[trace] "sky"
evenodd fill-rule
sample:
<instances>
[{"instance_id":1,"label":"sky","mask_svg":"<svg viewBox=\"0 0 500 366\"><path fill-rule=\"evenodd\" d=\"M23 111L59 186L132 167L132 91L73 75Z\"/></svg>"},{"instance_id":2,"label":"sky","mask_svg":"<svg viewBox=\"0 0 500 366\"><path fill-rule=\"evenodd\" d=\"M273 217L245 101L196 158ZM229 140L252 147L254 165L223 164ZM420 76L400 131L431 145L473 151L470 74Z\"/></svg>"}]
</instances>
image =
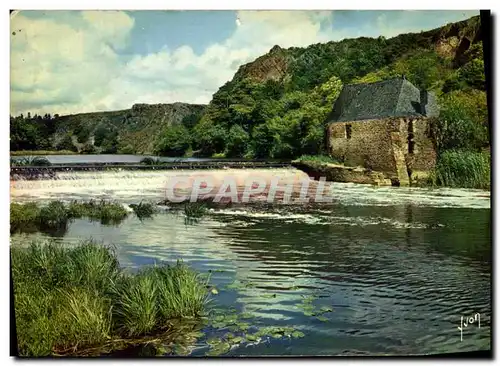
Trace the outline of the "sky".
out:
<instances>
[{"instance_id":1,"label":"sky","mask_svg":"<svg viewBox=\"0 0 500 366\"><path fill-rule=\"evenodd\" d=\"M207 104L219 87L231 79L241 64L247 63L266 53L276 44L284 48L295 46L302 47L321 42L336 41L346 38L384 36L388 38L402 33L419 32L478 15L480 11L361 11L311 11L307 10L273 11L53 11L21 11L11 16L11 114L17 115L21 113L60 114L126 109L137 103L168 103L181 102Z\"/></svg>"}]
</instances>

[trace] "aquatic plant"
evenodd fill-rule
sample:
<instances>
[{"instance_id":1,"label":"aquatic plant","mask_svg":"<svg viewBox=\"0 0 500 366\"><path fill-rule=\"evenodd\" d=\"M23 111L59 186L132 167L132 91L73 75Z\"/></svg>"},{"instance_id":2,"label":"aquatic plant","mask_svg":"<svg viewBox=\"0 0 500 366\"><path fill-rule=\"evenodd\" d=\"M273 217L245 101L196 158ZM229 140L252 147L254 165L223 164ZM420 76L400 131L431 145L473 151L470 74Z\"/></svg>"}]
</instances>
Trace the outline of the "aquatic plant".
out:
<instances>
[{"instance_id":1,"label":"aquatic plant","mask_svg":"<svg viewBox=\"0 0 500 366\"><path fill-rule=\"evenodd\" d=\"M10 232L25 231L29 232L37 229L38 224L38 220L40 209L39 205L35 202L30 202L25 204L15 203L11 203L10 208Z\"/></svg>"},{"instance_id":2,"label":"aquatic plant","mask_svg":"<svg viewBox=\"0 0 500 366\"><path fill-rule=\"evenodd\" d=\"M157 212L156 208L154 204L149 202L142 202L142 201L138 204L131 204L129 205L133 210L139 219L151 217L153 214Z\"/></svg>"},{"instance_id":3,"label":"aquatic plant","mask_svg":"<svg viewBox=\"0 0 500 366\"><path fill-rule=\"evenodd\" d=\"M68 204L66 204L61 201L52 201L45 205L39 205L33 202L25 203L12 203L10 209L10 216L11 232L23 231L23 232L36 230L43 231L50 231L66 228L71 220L79 218L86 218L99 221L103 224L117 224L127 217L128 212L122 204L113 202L102 201L97 201L82 202L74 201Z\"/></svg>"},{"instance_id":4,"label":"aquatic plant","mask_svg":"<svg viewBox=\"0 0 500 366\"><path fill-rule=\"evenodd\" d=\"M449 150L440 154L434 171L431 175L431 180L434 184L451 187L486 189L490 189L491 159L490 154L463 150Z\"/></svg>"},{"instance_id":5,"label":"aquatic plant","mask_svg":"<svg viewBox=\"0 0 500 366\"><path fill-rule=\"evenodd\" d=\"M110 224L108 223L116 224L120 223L128 214L127 209L120 203L101 200L100 201L90 200L91 201L84 202L72 201L68 206L69 214L71 218L87 218L91 220L99 221L103 224Z\"/></svg>"},{"instance_id":6,"label":"aquatic plant","mask_svg":"<svg viewBox=\"0 0 500 366\"><path fill-rule=\"evenodd\" d=\"M202 202L189 202L184 205L184 213L187 218L192 218L197 219L202 217L207 213L208 209L206 204Z\"/></svg>"},{"instance_id":7,"label":"aquatic plant","mask_svg":"<svg viewBox=\"0 0 500 366\"><path fill-rule=\"evenodd\" d=\"M18 159L11 158L10 163L11 161L11 166L50 166L52 165L50 161L45 157L35 156L27 156L29 157L17 158Z\"/></svg>"},{"instance_id":8,"label":"aquatic plant","mask_svg":"<svg viewBox=\"0 0 500 366\"><path fill-rule=\"evenodd\" d=\"M12 272L14 287L15 313L19 352L21 356L44 356L58 354L102 353L126 347L131 344L152 343L171 333L176 327L175 319L188 318L199 319L203 314L208 294L206 287L197 274L180 262L173 266L162 265L144 269L136 274L127 273L119 267L115 252L111 248L88 241L73 248L50 242L34 242L27 246L11 246Z\"/></svg>"},{"instance_id":9,"label":"aquatic plant","mask_svg":"<svg viewBox=\"0 0 500 366\"><path fill-rule=\"evenodd\" d=\"M63 202L59 201L52 201L47 205L40 208L38 215L38 223L42 229L52 229L63 228L67 227L70 218L67 210Z\"/></svg>"}]
</instances>

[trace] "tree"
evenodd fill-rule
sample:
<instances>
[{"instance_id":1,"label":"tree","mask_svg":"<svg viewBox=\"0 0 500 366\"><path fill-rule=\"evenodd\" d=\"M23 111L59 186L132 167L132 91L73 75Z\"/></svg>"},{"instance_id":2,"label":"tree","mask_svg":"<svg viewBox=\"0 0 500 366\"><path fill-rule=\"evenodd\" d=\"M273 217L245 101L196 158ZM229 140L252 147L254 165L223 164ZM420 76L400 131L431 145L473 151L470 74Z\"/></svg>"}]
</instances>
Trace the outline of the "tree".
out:
<instances>
[{"instance_id":1,"label":"tree","mask_svg":"<svg viewBox=\"0 0 500 366\"><path fill-rule=\"evenodd\" d=\"M481 90L485 90L485 76L484 61L480 59L473 59L465 65L459 70L459 76L465 83L471 87Z\"/></svg>"},{"instance_id":2,"label":"tree","mask_svg":"<svg viewBox=\"0 0 500 366\"><path fill-rule=\"evenodd\" d=\"M173 126L167 128L163 134L159 138L155 148L155 153L159 155L166 156L183 156L190 146L191 138L188 129L182 124Z\"/></svg>"},{"instance_id":3,"label":"tree","mask_svg":"<svg viewBox=\"0 0 500 366\"><path fill-rule=\"evenodd\" d=\"M243 157L245 154L249 138L248 134L240 125L235 125L231 127L228 135L227 144L227 149L226 156L237 157Z\"/></svg>"},{"instance_id":4,"label":"tree","mask_svg":"<svg viewBox=\"0 0 500 366\"><path fill-rule=\"evenodd\" d=\"M215 124L209 119L204 116L194 129L195 141L194 148L199 149L201 155L210 156L215 153L220 153L224 152L226 145L227 129L223 125Z\"/></svg>"}]
</instances>

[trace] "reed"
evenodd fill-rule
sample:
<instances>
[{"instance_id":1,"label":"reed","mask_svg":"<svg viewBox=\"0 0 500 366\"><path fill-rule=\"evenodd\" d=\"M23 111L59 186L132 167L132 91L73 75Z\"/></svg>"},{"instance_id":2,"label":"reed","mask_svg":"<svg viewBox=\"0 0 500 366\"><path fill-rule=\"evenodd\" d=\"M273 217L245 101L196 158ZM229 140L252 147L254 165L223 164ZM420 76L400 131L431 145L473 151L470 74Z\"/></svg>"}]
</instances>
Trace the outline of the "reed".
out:
<instances>
[{"instance_id":1,"label":"reed","mask_svg":"<svg viewBox=\"0 0 500 366\"><path fill-rule=\"evenodd\" d=\"M157 212L156 206L153 203L149 202L142 202L142 201L138 204L130 204L130 206L139 219L148 218L153 217L151 216Z\"/></svg>"},{"instance_id":2,"label":"reed","mask_svg":"<svg viewBox=\"0 0 500 366\"><path fill-rule=\"evenodd\" d=\"M12 272L14 287L15 313L19 352L21 356L45 356L57 354L75 354L89 349L110 351L125 344L141 343L141 339L156 334L160 338L160 334L171 331L176 318L198 318L203 315L208 295L207 286L196 273L180 262L173 266L161 265L144 269L133 275L120 268L114 250L90 241L84 242L74 247L66 247L50 242L34 242L26 246L11 246Z\"/></svg>"},{"instance_id":3,"label":"reed","mask_svg":"<svg viewBox=\"0 0 500 366\"><path fill-rule=\"evenodd\" d=\"M490 189L491 162L491 158L489 154L485 153L462 150L448 150L440 154L435 169L431 175L431 182L437 185L452 187L484 189Z\"/></svg>"},{"instance_id":4,"label":"reed","mask_svg":"<svg viewBox=\"0 0 500 366\"><path fill-rule=\"evenodd\" d=\"M202 202L189 202L184 204L184 213L187 218L196 219L198 219L202 217L207 213L208 209L206 204Z\"/></svg>"}]
</instances>

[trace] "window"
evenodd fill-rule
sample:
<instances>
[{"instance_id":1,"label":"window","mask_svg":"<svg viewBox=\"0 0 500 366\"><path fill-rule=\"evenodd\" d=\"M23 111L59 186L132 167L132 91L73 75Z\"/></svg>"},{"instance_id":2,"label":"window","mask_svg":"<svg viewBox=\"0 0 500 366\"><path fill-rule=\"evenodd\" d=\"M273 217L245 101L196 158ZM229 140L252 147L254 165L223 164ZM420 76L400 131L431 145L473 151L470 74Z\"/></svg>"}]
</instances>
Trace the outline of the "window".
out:
<instances>
[{"instance_id":1,"label":"window","mask_svg":"<svg viewBox=\"0 0 500 366\"><path fill-rule=\"evenodd\" d=\"M414 131L413 120L409 120L408 123L408 154L413 154L415 149L414 135Z\"/></svg>"},{"instance_id":2,"label":"window","mask_svg":"<svg viewBox=\"0 0 500 366\"><path fill-rule=\"evenodd\" d=\"M345 126L346 138L349 139L351 138L352 132L352 126L350 124L346 124Z\"/></svg>"}]
</instances>

